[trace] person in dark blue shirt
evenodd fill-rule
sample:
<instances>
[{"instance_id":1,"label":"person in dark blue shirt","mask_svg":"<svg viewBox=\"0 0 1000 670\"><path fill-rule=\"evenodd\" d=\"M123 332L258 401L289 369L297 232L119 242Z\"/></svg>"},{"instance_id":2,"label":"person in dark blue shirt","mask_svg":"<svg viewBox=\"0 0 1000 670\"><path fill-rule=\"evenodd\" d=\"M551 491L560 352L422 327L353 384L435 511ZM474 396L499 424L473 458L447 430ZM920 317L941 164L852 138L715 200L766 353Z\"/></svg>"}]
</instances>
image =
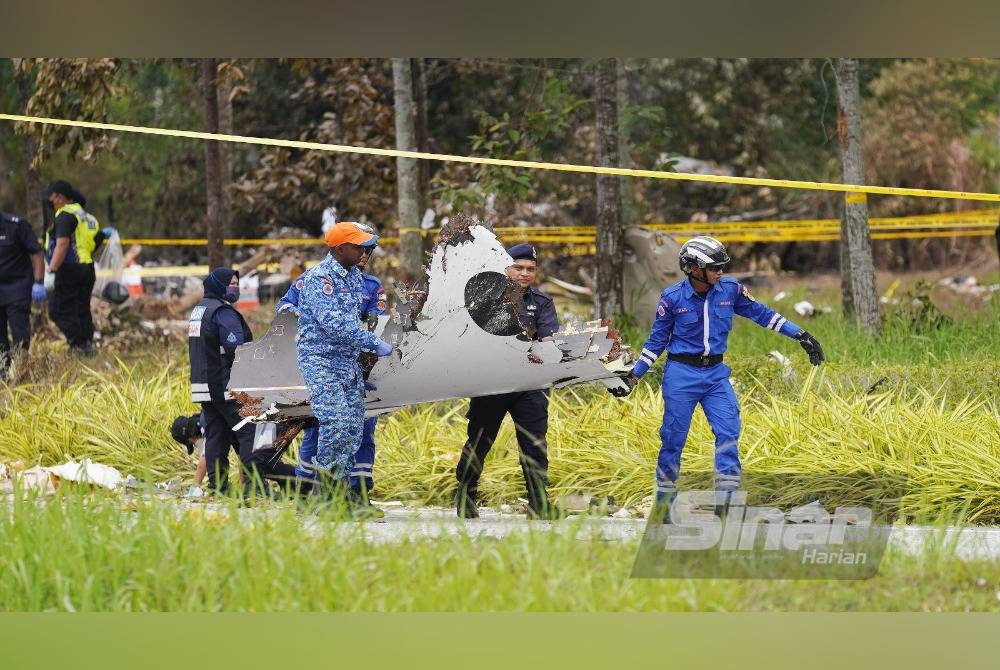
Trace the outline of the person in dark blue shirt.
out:
<instances>
[{"instance_id":1,"label":"person in dark blue shirt","mask_svg":"<svg viewBox=\"0 0 1000 670\"><path fill-rule=\"evenodd\" d=\"M679 251L680 270L688 277L662 292L650 334L632 371L625 379L629 390L608 389L615 395L627 395L665 350L668 354L662 385L664 412L660 434L661 442L656 471L656 514L663 514L665 521L677 492L676 482L680 470L681 456L696 405L700 404L715 436L715 489L722 493L723 504L740 485L742 472L738 452L738 441L741 428L739 406L730 380L731 368L722 362L734 314L742 316L768 329L799 341L813 365L819 365L825 357L818 341L803 329L753 298L748 289L734 279L722 277L730 258L724 246L713 238L699 235L685 243Z\"/></svg>"},{"instance_id":2,"label":"person in dark blue shirt","mask_svg":"<svg viewBox=\"0 0 1000 670\"><path fill-rule=\"evenodd\" d=\"M43 284L44 267L41 248L29 222L14 215L0 212L0 380L8 381L13 359L25 359L30 343L30 305L32 301L41 302L46 299L46 291ZM23 366L18 364L18 374L23 373Z\"/></svg>"},{"instance_id":3,"label":"person in dark blue shirt","mask_svg":"<svg viewBox=\"0 0 1000 670\"><path fill-rule=\"evenodd\" d=\"M253 424L248 423L234 430L244 419L239 414L239 405L227 390L237 347L254 339L249 327L233 305L239 298L239 274L229 268L222 267L213 269L203 282L204 296L189 316L189 347L191 394L192 401L201 405L205 442L205 462L210 492L225 493L229 490L228 471L228 454L231 447L235 447L240 458L244 498L261 489L260 479L271 479L287 484L295 484L294 466L280 462L280 454L272 448L261 448L254 443L258 432Z\"/></svg>"},{"instance_id":4,"label":"person in dark blue shirt","mask_svg":"<svg viewBox=\"0 0 1000 670\"><path fill-rule=\"evenodd\" d=\"M459 484L456 495L456 510L459 517L478 518L477 491L484 461L496 438L505 415L509 413L515 425L520 454L520 463L525 480L529 503L528 516L534 519L557 519L563 512L549 502L546 490L548 483L548 463L546 437L548 421L548 391L533 390L470 398L468 417L468 439L463 448L455 474ZM537 252L531 244L517 244L507 250L514 262L507 270L508 278L523 289L524 309L517 316L527 334L534 330L533 340L549 340L559 328L555 307L551 296L533 286L537 276Z\"/></svg>"}]
</instances>

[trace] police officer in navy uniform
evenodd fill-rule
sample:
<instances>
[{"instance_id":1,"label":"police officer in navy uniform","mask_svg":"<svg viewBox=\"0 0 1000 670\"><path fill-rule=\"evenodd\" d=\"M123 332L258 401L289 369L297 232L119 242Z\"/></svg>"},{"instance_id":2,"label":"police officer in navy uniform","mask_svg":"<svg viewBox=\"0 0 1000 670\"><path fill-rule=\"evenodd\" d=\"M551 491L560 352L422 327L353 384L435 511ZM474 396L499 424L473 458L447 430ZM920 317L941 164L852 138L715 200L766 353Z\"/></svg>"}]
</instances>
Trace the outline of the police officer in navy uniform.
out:
<instances>
[{"instance_id":1,"label":"police officer in navy uniform","mask_svg":"<svg viewBox=\"0 0 1000 670\"><path fill-rule=\"evenodd\" d=\"M660 434L661 442L656 471L656 505L653 512L669 522L669 508L676 496L681 457L695 407L700 403L715 436L715 490L721 493L721 507L741 482L741 466L738 453L738 440L741 428L738 402L730 381L731 368L722 362L734 314L750 319L761 326L799 341L813 365L819 365L825 357L818 341L803 329L753 298L747 288L734 279L721 276L730 259L723 244L711 237L697 236L682 245L679 254L680 268L687 278L662 291L653 326L636 365L625 379L629 390L609 389L614 395L627 395L666 348L668 354L662 385L664 413Z\"/></svg>"},{"instance_id":2,"label":"police officer in navy uniform","mask_svg":"<svg viewBox=\"0 0 1000 670\"><path fill-rule=\"evenodd\" d=\"M204 281L204 297L193 310L189 319L189 350L192 401L201 404L204 429L206 465L209 491L220 493L228 492L228 453L234 437L242 469L244 497L249 496L253 489L255 479L265 478L288 482L294 480L294 466L278 462L281 456L274 449L254 451L255 425L249 422L236 431L232 428L244 419L238 413L239 406L227 391L236 348L254 338L242 315L232 306L239 298L239 273L221 266L213 270Z\"/></svg>"},{"instance_id":3,"label":"police officer in navy uniform","mask_svg":"<svg viewBox=\"0 0 1000 670\"><path fill-rule=\"evenodd\" d=\"M495 440L505 415L509 413L515 425L520 454L520 463L525 480L529 504L528 517L535 519L553 519L562 517L562 512L549 502L546 490L548 483L548 463L546 438L548 419L548 391L533 390L471 398L468 414L468 439L463 447L456 473L459 486L456 495L456 510L459 517L478 518L476 501L478 485L485 459ZM549 340L559 327L553 300L548 294L533 286L537 276L537 252L531 244L516 244L507 251L514 262L506 271L509 278L523 289L524 311L518 316L522 324L535 329L534 340Z\"/></svg>"},{"instance_id":4,"label":"police officer in navy uniform","mask_svg":"<svg viewBox=\"0 0 1000 670\"><path fill-rule=\"evenodd\" d=\"M44 274L44 265L41 248L29 222L12 214L0 213L0 380L8 381L12 359L26 354L30 341L30 302L43 302L47 295L43 284Z\"/></svg>"},{"instance_id":5,"label":"police officer in navy uniform","mask_svg":"<svg viewBox=\"0 0 1000 670\"><path fill-rule=\"evenodd\" d=\"M86 199L65 180L57 180L50 183L44 193L56 212L52 229L46 232L45 249L50 271L55 274L55 286L49 298L49 316L66 338L71 351L88 355L96 353L93 344L94 327L90 306L91 295L96 279L92 254L99 245L114 232L112 228L101 228L96 218L85 211Z\"/></svg>"}]
</instances>

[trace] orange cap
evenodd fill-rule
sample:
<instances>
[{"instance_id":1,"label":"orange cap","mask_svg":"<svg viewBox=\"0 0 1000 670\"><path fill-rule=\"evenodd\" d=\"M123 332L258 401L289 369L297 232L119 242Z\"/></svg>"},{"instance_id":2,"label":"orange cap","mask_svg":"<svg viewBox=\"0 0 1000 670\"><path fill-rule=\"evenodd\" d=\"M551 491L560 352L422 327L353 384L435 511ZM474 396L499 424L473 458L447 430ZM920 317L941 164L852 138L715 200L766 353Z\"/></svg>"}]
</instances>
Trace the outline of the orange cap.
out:
<instances>
[{"instance_id":1,"label":"orange cap","mask_svg":"<svg viewBox=\"0 0 1000 670\"><path fill-rule=\"evenodd\" d=\"M349 243L364 246L373 246L377 243L378 237L372 228L366 225L355 222L340 222L330 227L325 236L325 240L328 246L332 248L336 247L342 244Z\"/></svg>"}]
</instances>

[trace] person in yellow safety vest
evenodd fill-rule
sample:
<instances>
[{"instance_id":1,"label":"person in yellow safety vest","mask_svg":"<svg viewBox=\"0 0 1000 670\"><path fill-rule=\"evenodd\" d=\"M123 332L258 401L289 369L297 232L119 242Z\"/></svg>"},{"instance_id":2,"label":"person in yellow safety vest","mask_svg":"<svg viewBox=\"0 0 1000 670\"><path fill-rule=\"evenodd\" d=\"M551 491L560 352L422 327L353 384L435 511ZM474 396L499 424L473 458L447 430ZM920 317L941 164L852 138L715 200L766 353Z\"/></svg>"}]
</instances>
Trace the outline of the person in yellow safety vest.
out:
<instances>
[{"instance_id":1,"label":"person in yellow safety vest","mask_svg":"<svg viewBox=\"0 0 1000 670\"><path fill-rule=\"evenodd\" d=\"M94 328L90 307L91 294L96 280L92 254L101 243L115 231L109 227L102 230L96 218L84 211L86 199L65 180L55 180L43 192L55 210L54 225L46 231L45 252L50 272L54 275L54 286L49 297L49 316L66 338L72 352L90 356L96 353L93 342Z\"/></svg>"}]
</instances>

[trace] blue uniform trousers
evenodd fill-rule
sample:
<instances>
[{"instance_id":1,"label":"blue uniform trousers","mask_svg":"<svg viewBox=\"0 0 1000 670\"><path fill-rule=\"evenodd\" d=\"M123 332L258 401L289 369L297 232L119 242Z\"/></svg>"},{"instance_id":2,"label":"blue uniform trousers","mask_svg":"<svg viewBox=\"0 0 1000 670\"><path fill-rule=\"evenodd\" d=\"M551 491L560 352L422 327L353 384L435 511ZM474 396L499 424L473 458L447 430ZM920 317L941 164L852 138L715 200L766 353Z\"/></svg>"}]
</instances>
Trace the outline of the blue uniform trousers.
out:
<instances>
[{"instance_id":1,"label":"blue uniform trousers","mask_svg":"<svg viewBox=\"0 0 1000 670\"><path fill-rule=\"evenodd\" d=\"M738 440L741 427L738 401L730 381L731 367L721 363L710 367L697 367L669 360L665 367L662 388L664 404L663 422L660 430L661 446L658 457L656 479L658 501L671 500L676 491L676 482L680 469L681 457L696 405L700 403L715 436L715 490L735 490L740 484L741 467L738 452Z\"/></svg>"},{"instance_id":2,"label":"blue uniform trousers","mask_svg":"<svg viewBox=\"0 0 1000 670\"><path fill-rule=\"evenodd\" d=\"M313 413L319 422L317 451L313 463L328 472L335 479L346 479L353 469L354 457L359 448L364 420L364 384L360 366L356 364L347 368L330 365L324 357L304 355L300 349L298 362L310 394L310 402Z\"/></svg>"},{"instance_id":3,"label":"blue uniform trousers","mask_svg":"<svg viewBox=\"0 0 1000 670\"><path fill-rule=\"evenodd\" d=\"M350 474L350 486L358 486L363 482L367 490L371 490L374 486L372 471L375 455L375 446L374 435L377 417L369 417L364 423L360 447L355 455L355 462ZM312 464L317 452L318 444L318 427L308 427L303 432L303 436L299 451L299 462L294 473L301 478L314 478L315 474Z\"/></svg>"}]
</instances>

